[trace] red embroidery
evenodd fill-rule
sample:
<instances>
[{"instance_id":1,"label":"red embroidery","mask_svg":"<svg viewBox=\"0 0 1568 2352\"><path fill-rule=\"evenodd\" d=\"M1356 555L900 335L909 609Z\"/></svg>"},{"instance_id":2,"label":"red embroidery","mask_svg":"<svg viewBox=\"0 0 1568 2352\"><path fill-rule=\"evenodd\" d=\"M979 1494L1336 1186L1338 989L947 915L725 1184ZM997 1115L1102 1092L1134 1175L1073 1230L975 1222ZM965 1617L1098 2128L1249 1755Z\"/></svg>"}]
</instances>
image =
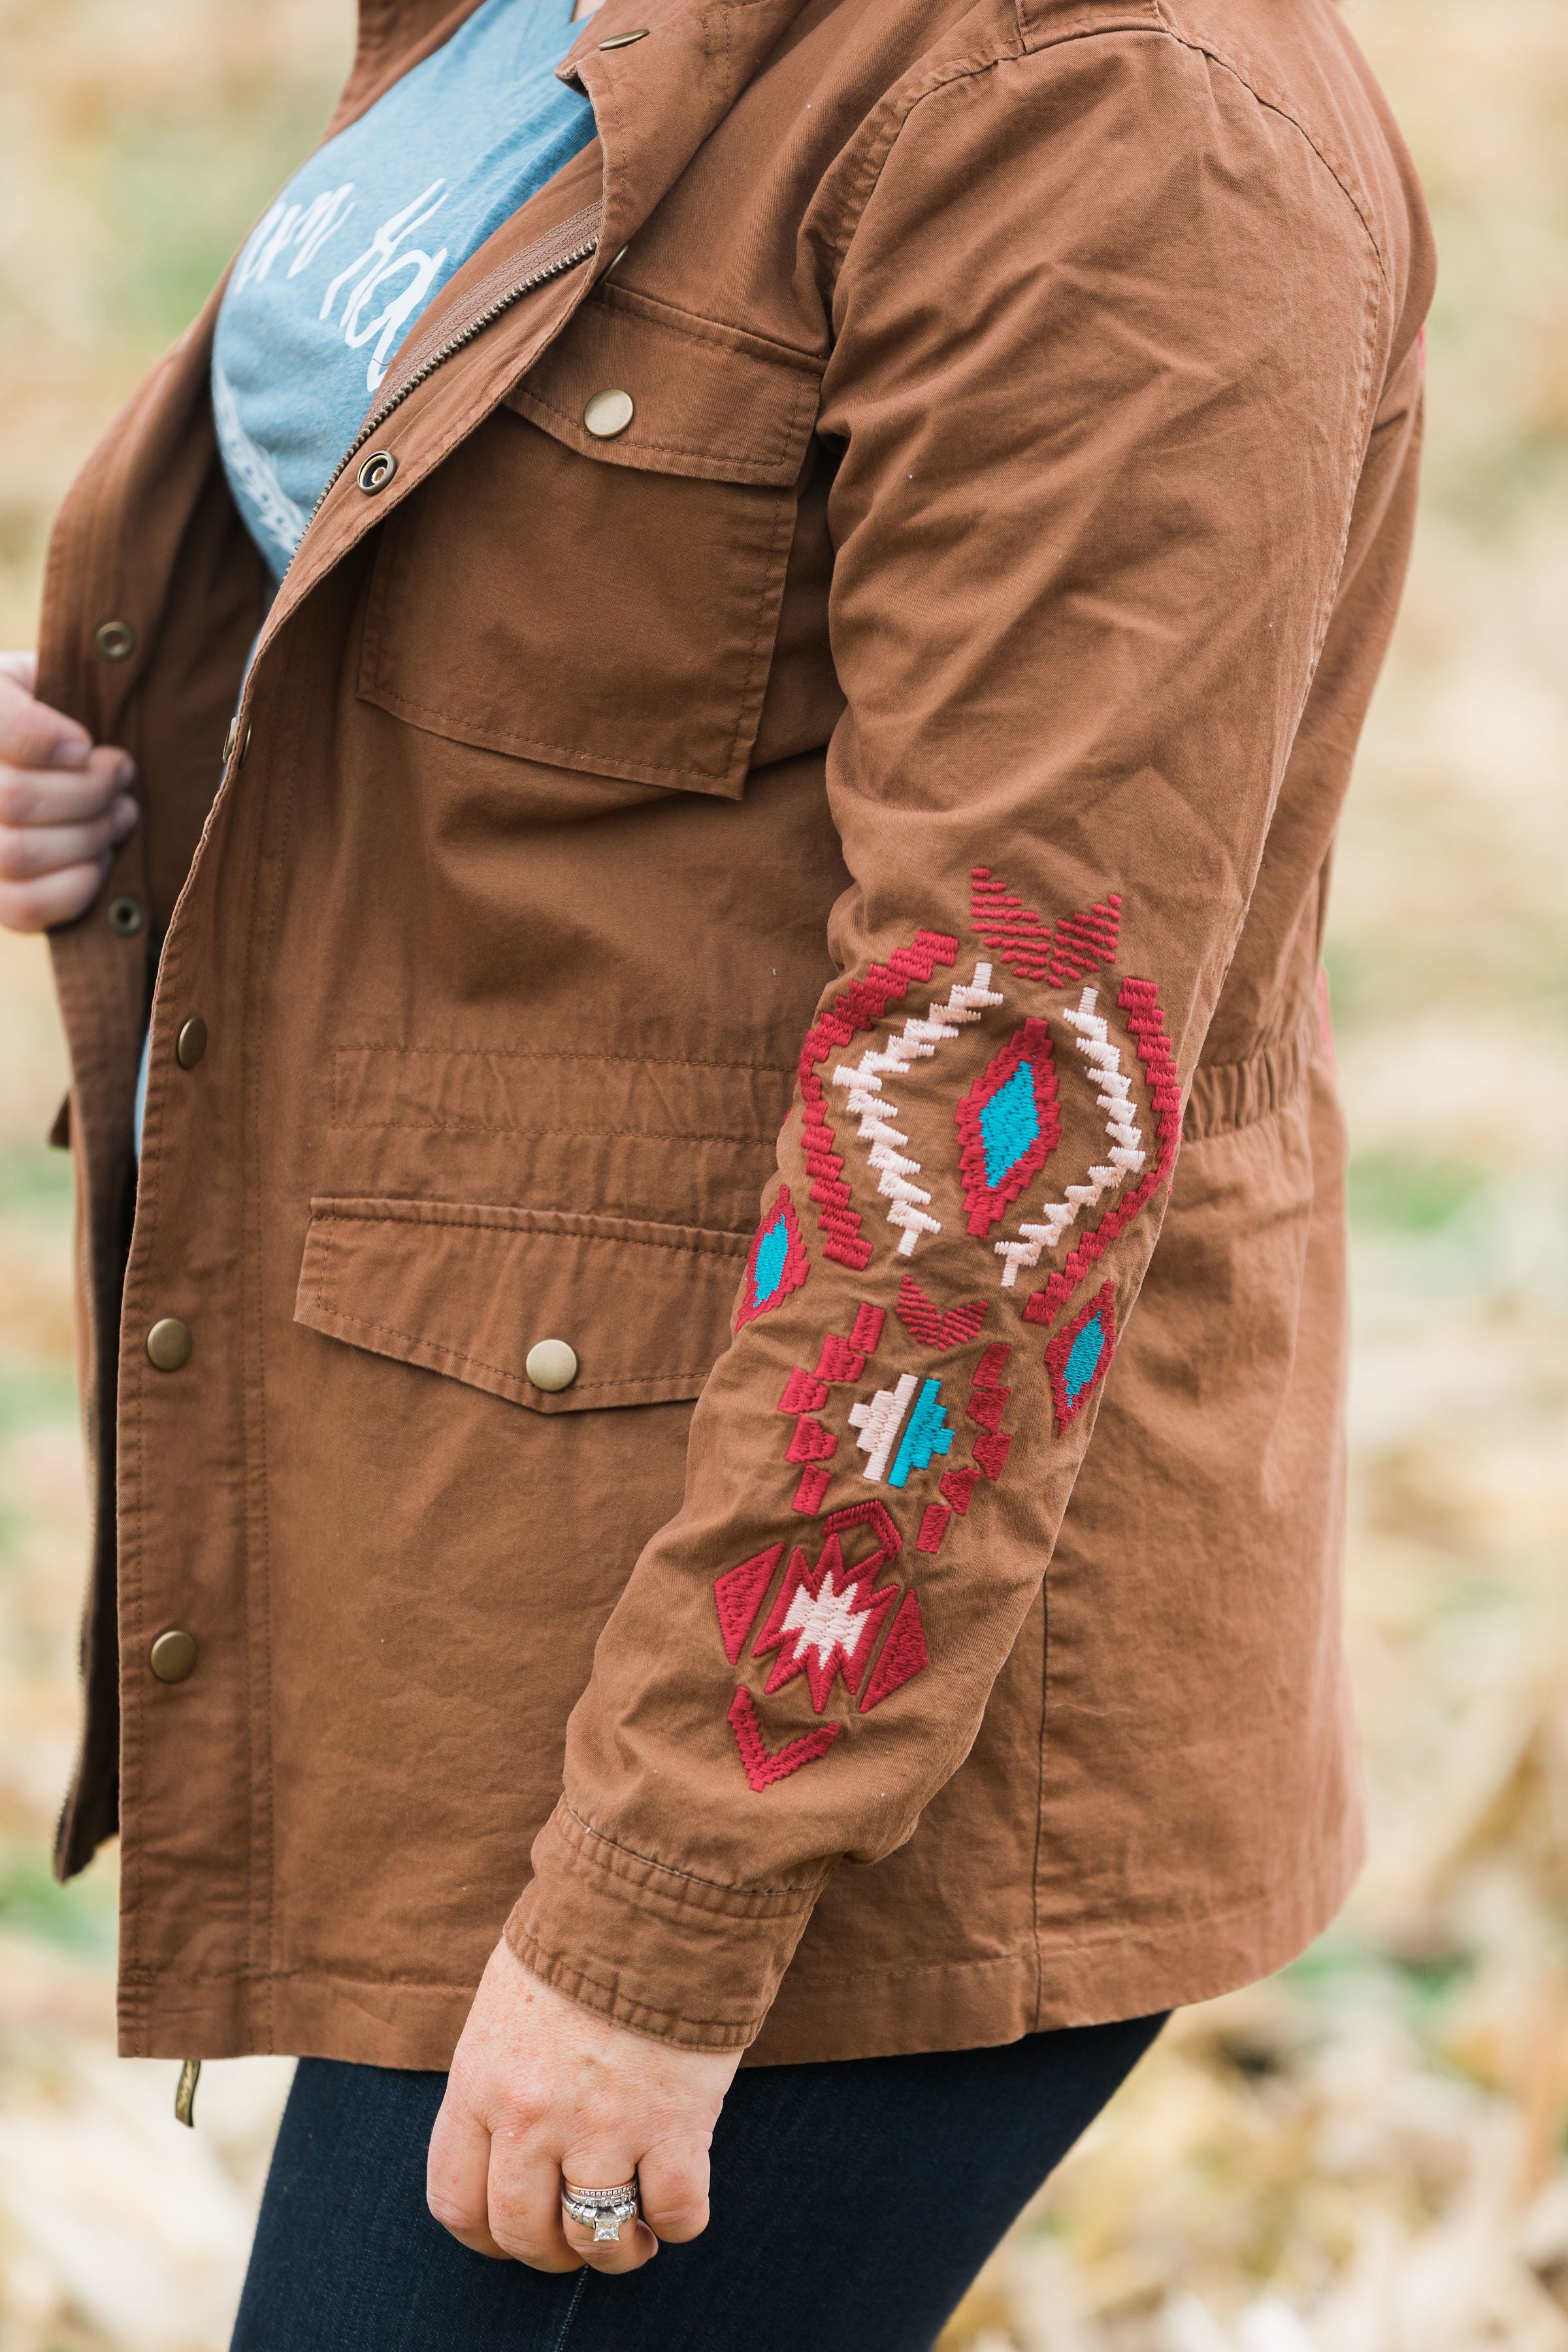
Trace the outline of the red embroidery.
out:
<instances>
[{"instance_id":1,"label":"red embroidery","mask_svg":"<svg viewBox=\"0 0 1568 2352\"><path fill-rule=\"evenodd\" d=\"M899 1594L896 1583L873 1591L873 1579L882 1555L855 1569L846 1567L838 1534L828 1533L815 1567L796 1547L764 1627L753 1645L752 1656L779 1652L764 1688L770 1696L805 1674L816 1713L824 1713L835 1676L840 1675L850 1692L858 1690L883 1622Z\"/></svg>"},{"instance_id":2,"label":"red embroidery","mask_svg":"<svg viewBox=\"0 0 1568 2352\"><path fill-rule=\"evenodd\" d=\"M761 1602L785 1547L783 1540L722 1573L714 1582L713 1591L726 1654L732 1664L738 1663Z\"/></svg>"},{"instance_id":3,"label":"red embroidery","mask_svg":"<svg viewBox=\"0 0 1568 2352\"><path fill-rule=\"evenodd\" d=\"M968 1417L986 1431L994 1432L999 1428L1002 1416L1012 1392L1011 1389L981 1387L977 1382L968 1398L965 1410Z\"/></svg>"},{"instance_id":4,"label":"red embroidery","mask_svg":"<svg viewBox=\"0 0 1568 2352\"><path fill-rule=\"evenodd\" d=\"M791 1371L776 1409L782 1412L791 1414L818 1411L826 1403L828 1384L826 1379L795 1366Z\"/></svg>"},{"instance_id":5,"label":"red embroidery","mask_svg":"<svg viewBox=\"0 0 1568 2352\"><path fill-rule=\"evenodd\" d=\"M977 1389L995 1388L1013 1350L1013 1343L995 1342L989 1345L983 1353L974 1373L973 1385Z\"/></svg>"},{"instance_id":6,"label":"red embroidery","mask_svg":"<svg viewBox=\"0 0 1568 2352\"><path fill-rule=\"evenodd\" d=\"M1119 942L1121 896L1110 892L1105 901L1057 919L1052 938L1049 979L1052 987L1065 987L1085 979L1100 966L1114 962Z\"/></svg>"},{"instance_id":7,"label":"red embroidery","mask_svg":"<svg viewBox=\"0 0 1568 2352\"><path fill-rule=\"evenodd\" d=\"M869 1303L860 1303L851 1334L851 1345L867 1357L874 1353L879 1342L885 1324L885 1310Z\"/></svg>"},{"instance_id":8,"label":"red embroidery","mask_svg":"<svg viewBox=\"0 0 1568 2352\"><path fill-rule=\"evenodd\" d=\"M1115 1350L1116 1335L1113 1287L1108 1281L1078 1316L1065 1327L1049 1344L1044 1358L1050 1380L1058 1433L1068 1427L1107 1373Z\"/></svg>"},{"instance_id":9,"label":"red embroidery","mask_svg":"<svg viewBox=\"0 0 1568 2352\"><path fill-rule=\"evenodd\" d=\"M794 1464L825 1461L836 1452L837 1437L810 1417L826 1405L831 1385L857 1382L863 1377L868 1359L879 1341L885 1318L881 1309L862 1302L858 1307L849 1340L833 1333L824 1338L815 1374L799 1366L792 1367L776 1410L798 1417L784 1457ZM816 1515L830 1484L830 1473L814 1469L805 1472L796 1488L792 1507L805 1517Z\"/></svg>"},{"instance_id":10,"label":"red embroidery","mask_svg":"<svg viewBox=\"0 0 1568 2352\"><path fill-rule=\"evenodd\" d=\"M1047 1324L1110 1244L1171 1178L1180 1140L1181 1098L1179 1074L1166 1035L1154 982L1131 977L1123 982L1117 999L1134 1040L1157 1116L1160 1142L1155 1160L1137 1183L1072 1250L1061 1267L1025 1302L1024 1319Z\"/></svg>"},{"instance_id":11,"label":"red embroidery","mask_svg":"<svg viewBox=\"0 0 1568 2352\"><path fill-rule=\"evenodd\" d=\"M967 1515L974 1487L978 1482L979 1473L972 1466L966 1465L945 1473L940 1483L940 1490L944 1498L960 1516Z\"/></svg>"},{"instance_id":12,"label":"red embroidery","mask_svg":"<svg viewBox=\"0 0 1568 2352\"><path fill-rule=\"evenodd\" d=\"M954 1115L962 1139L960 1164L970 1235L980 1239L997 1223L1043 1167L1060 1139L1061 1123L1052 1044L1046 1022L1030 1017L990 1064L955 1107ZM1036 1132L1033 1139L1003 1171L996 1184L987 1180L988 1147L983 1115L994 1097L1013 1082L1023 1065L1027 1065Z\"/></svg>"},{"instance_id":13,"label":"red embroidery","mask_svg":"<svg viewBox=\"0 0 1568 2352\"><path fill-rule=\"evenodd\" d=\"M803 1414L798 1420L785 1452L785 1460L795 1464L818 1462L830 1458L837 1450L837 1437L808 1415Z\"/></svg>"},{"instance_id":14,"label":"red embroidery","mask_svg":"<svg viewBox=\"0 0 1568 2352\"><path fill-rule=\"evenodd\" d=\"M737 1333L749 1322L772 1310L806 1280L811 1266L787 1184L782 1184L763 1217L751 1245L734 1327ZM777 1253L780 1239L783 1244L782 1257Z\"/></svg>"},{"instance_id":15,"label":"red embroidery","mask_svg":"<svg viewBox=\"0 0 1568 2352\"><path fill-rule=\"evenodd\" d=\"M952 1516L951 1510L940 1504L931 1504L924 1509L917 1539L917 1549L925 1553L933 1554L939 1551Z\"/></svg>"},{"instance_id":16,"label":"red embroidery","mask_svg":"<svg viewBox=\"0 0 1568 2352\"><path fill-rule=\"evenodd\" d=\"M920 1608L913 1590L907 1591L860 1702L860 1713L868 1712L930 1664Z\"/></svg>"},{"instance_id":17,"label":"red embroidery","mask_svg":"<svg viewBox=\"0 0 1568 2352\"><path fill-rule=\"evenodd\" d=\"M951 967L957 960L958 940L921 929L909 946L894 951L886 966L872 963L863 977L850 982L806 1033L798 1062L798 1080L803 1109L802 1144L812 1181L808 1195L817 1205L819 1228L828 1236L825 1255L860 1272L869 1264L874 1247L862 1234L863 1217L853 1208L851 1189L842 1181L843 1159L836 1152L834 1132L823 1114L824 1085L816 1069L828 1055L850 1044L858 1032L874 1028L892 1003L902 1000L914 982L929 982L937 965Z\"/></svg>"},{"instance_id":18,"label":"red embroidery","mask_svg":"<svg viewBox=\"0 0 1568 2352\"><path fill-rule=\"evenodd\" d=\"M1025 979L1042 982L1047 977L1050 931L1043 919L992 877L990 868L978 866L972 870L971 924L974 930L1008 968Z\"/></svg>"},{"instance_id":19,"label":"red embroidery","mask_svg":"<svg viewBox=\"0 0 1568 2352\"><path fill-rule=\"evenodd\" d=\"M973 1461L987 1478L994 1481L1001 1476L1013 1439L1011 1433L995 1433L984 1435L975 1440L973 1448Z\"/></svg>"},{"instance_id":20,"label":"red embroidery","mask_svg":"<svg viewBox=\"0 0 1568 2352\"><path fill-rule=\"evenodd\" d=\"M905 1274L901 1279L895 1311L900 1322L918 1342L945 1351L971 1340L977 1335L988 1310L988 1301L973 1300L942 1311L911 1277Z\"/></svg>"},{"instance_id":21,"label":"red embroidery","mask_svg":"<svg viewBox=\"0 0 1568 2352\"><path fill-rule=\"evenodd\" d=\"M728 1714L746 1776L752 1790L761 1792L825 1755L844 1727L837 1721L818 1727L789 1741L771 1755L764 1746L755 1705L750 1692L742 1685L738 1687Z\"/></svg>"},{"instance_id":22,"label":"red embroidery","mask_svg":"<svg viewBox=\"0 0 1568 2352\"><path fill-rule=\"evenodd\" d=\"M972 869L971 923L975 931L1009 968L1025 979L1047 982L1053 988L1066 986L1114 960L1119 945L1121 894L1110 893L1105 900L1059 918L1054 930L984 866Z\"/></svg>"},{"instance_id":23,"label":"red embroidery","mask_svg":"<svg viewBox=\"0 0 1568 2352\"><path fill-rule=\"evenodd\" d=\"M795 1512L807 1516L814 1516L818 1512L831 1483L831 1473L825 1469L813 1467L804 1471L791 1506Z\"/></svg>"}]
</instances>

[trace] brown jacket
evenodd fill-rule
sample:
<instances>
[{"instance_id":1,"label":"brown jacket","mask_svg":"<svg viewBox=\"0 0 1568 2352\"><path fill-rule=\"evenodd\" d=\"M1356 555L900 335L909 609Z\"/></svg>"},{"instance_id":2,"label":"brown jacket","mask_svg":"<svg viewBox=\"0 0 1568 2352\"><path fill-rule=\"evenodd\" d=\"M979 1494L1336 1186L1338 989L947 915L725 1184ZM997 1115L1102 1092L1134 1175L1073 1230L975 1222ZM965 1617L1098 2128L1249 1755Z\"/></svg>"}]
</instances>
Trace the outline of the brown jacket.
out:
<instances>
[{"instance_id":1,"label":"brown jacket","mask_svg":"<svg viewBox=\"0 0 1568 2352\"><path fill-rule=\"evenodd\" d=\"M551 1983L646 2033L777 2061L983 2042L1206 1996L1283 1962L1330 1918L1357 1864L1360 1827L1339 1629L1343 1136L1316 1003L1324 886L1342 794L1406 561L1430 247L1412 173L1365 67L1324 0L609 0L573 53L601 136L463 269L413 333L272 606L208 810L265 580L223 486L207 400L212 304L113 425L67 501L49 559L39 691L139 758L146 814L91 913L56 939L83 1210L84 1370L99 1493L83 1755L60 1842L71 1871L123 1824L123 2047L180 2055L273 2049L440 2066L497 1930ZM341 124L468 13L368 0ZM151 1001L152 1071L140 1184L129 1134L137 1047ZM563 1389L529 1377L540 1339L569 1341L580 1369ZM195 1671L160 1680L149 1653L171 1628L195 1637ZM606 436L603 391L630 394L631 421Z\"/></svg>"}]
</instances>

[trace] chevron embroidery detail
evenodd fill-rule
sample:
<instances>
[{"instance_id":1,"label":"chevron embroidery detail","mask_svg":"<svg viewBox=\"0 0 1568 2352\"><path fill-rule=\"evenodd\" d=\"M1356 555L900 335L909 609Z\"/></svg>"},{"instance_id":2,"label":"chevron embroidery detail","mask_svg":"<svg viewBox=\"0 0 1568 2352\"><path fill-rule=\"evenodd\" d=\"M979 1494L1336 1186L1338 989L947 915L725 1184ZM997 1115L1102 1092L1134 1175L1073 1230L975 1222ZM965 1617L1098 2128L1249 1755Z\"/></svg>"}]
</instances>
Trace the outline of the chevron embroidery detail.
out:
<instances>
[{"instance_id":1,"label":"chevron embroidery detail","mask_svg":"<svg viewBox=\"0 0 1568 2352\"><path fill-rule=\"evenodd\" d=\"M943 1311L907 1273L901 1278L894 1311L911 1337L925 1345L945 1351L968 1342L977 1336L989 1308L987 1300L969 1301Z\"/></svg>"},{"instance_id":2,"label":"chevron embroidery detail","mask_svg":"<svg viewBox=\"0 0 1568 2352\"><path fill-rule=\"evenodd\" d=\"M857 1271L864 1271L874 1252L861 1232L864 1219L854 1208L851 1189L843 1180L843 1158L836 1152L834 1132L824 1115L825 1088L816 1068L833 1051L848 1046L860 1032L873 1030L893 1003L904 999L914 982L930 982L936 966L952 967L959 952L957 939L921 929L910 946L894 951L886 966L876 964L835 998L831 1009L818 1016L803 1043L797 1071L802 1105L802 1146L812 1181L808 1195L816 1205L819 1229L827 1236L824 1254Z\"/></svg>"},{"instance_id":3,"label":"chevron embroidery detail","mask_svg":"<svg viewBox=\"0 0 1568 2352\"><path fill-rule=\"evenodd\" d=\"M941 1404L941 1381L935 1378L926 1379L906 1427L887 1481L890 1486L902 1489L912 1471L924 1471L935 1456L946 1456L951 1451L953 1434Z\"/></svg>"},{"instance_id":4,"label":"chevron embroidery detail","mask_svg":"<svg viewBox=\"0 0 1568 2352\"><path fill-rule=\"evenodd\" d=\"M742 1288L742 1297L735 1322L736 1331L777 1306L805 1281L810 1271L809 1261L788 1186L782 1183L771 1207L765 1213L751 1246Z\"/></svg>"},{"instance_id":5,"label":"chevron embroidery detail","mask_svg":"<svg viewBox=\"0 0 1568 2352\"><path fill-rule=\"evenodd\" d=\"M1050 928L1037 912L1025 907L1018 896L994 878L987 866L975 866L972 871L971 927L1005 966L1026 980L1046 982L1048 971Z\"/></svg>"},{"instance_id":6,"label":"chevron embroidery detail","mask_svg":"<svg viewBox=\"0 0 1568 2352\"><path fill-rule=\"evenodd\" d=\"M754 1700L744 1685L738 1687L728 1715L749 1784L760 1793L822 1757L838 1737L844 1727L835 1721L814 1728L771 1753L765 1748Z\"/></svg>"},{"instance_id":7,"label":"chevron embroidery detail","mask_svg":"<svg viewBox=\"0 0 1568 2352\"><path fill-rule=\"evenodd\" d=\"M1085 988L1078 1008L1065 1010L1060 1018L1075 1031L1077 1049L1089 1066L1100 1088L1096 1103L1106 1114L1106 1126L1110 1143L1106 1164L1089 1167L1086 1182L1066 1186L1066 1201L1046 1204L1043 1222L1020 1224L1021 1240L994 1244L1005 1262L1001 1286L1012 1287L1021 1266L1035 1266L1047 1247L1055 1247L1069 1223L1146 1164L1142 1132L1133 1122L1130 1075L1122 1069L1120 1048L1110 1041L1108 1021L1096 1012L1097 992Z\"/></svg>"},{"instance_id":8,"label":"chevron embroidery detail","mask_svg":"<svg viewBox=\"0 0 1568 2352\"><path fill-rule=\"evenodd\" d=\"M816 1372L792 1366L776 1409L795 1418L795 1424L784 1456L794 1464L818 1464L828 1460L837 1451L837 1438L813 1417L827 1405L831 1386L857 1382L863 1377L868 1358L879 1342L885 1321L884 1311L868 1303L859 1304L848 1339L833 1333L823 1338ZM831 1475L824 1470L807 1469L796 1487L793 1507L803 1515L815 1516L825 1499Z\"/></svg>"},{"instance_id":9,"label":"chevron embroidery detail","mask_svg":"<svg viewBox=\"0 0 1568 2352\"><path fill-rule=\"evenodd\" d=\"M1075 1419L1091 1392L1104 1379L1114 1354L1116 1337L1113 1288L1107 1281L1086 1307L1058 1334L1046 1350L1045 1360L1049 1377L1058 1434Z\"/></svg>"},{"instance_id":10,"label":"chevron embroidery detail","mask_svg":"<svg viewBox=\"0 0 1568 2352\"><path fill-rule=\"evenodd\" d=\"M1053 988L1067 987L1116 959L1119 942L1121 896L1111 892L1105 901L1057 919L1052 936L1049 983Z\"/></svg>"},{"instance_id":11,"label":"chevron embroidery detail","mask_svg":"<svg viewBox=\"0 0 1568 2352\"><path fill-rule=\"evenodd\" d=\"M859 1712L867 1713L931 1664L918 1599L912 1590L907 1591L860 1701Z\"/></svg>"},{"instance_id":12,"label":"chevron embroidery detail","mask_svg":"<svg viewBox=\"0 0 1568 2352\"><path fill-rule=\"evenodd\" d=\"M868 1045L856 1066L840 1065L832 1074L833 1086L847 1088L847 1109L859 1115L858 1135L869 1147L868 1161L879 1175L879 1192L891 1202L886 1220L901 1230L897 1251L910 1255L921 1234L941 1232L941 1222L929 1213L931 1193L913 1181L922 1173L920 1162L905 1155L908 1137L890 1123L900 1112L882 1093L882 1076L906 1077L914 1060L932 1056L941 1042L959 1035L963 1025L980 1021L984 1009L1001 1006L1005 999L989 988L991 966L980 962L970 983L953 982L945 1005L931 1005L924 1018L911 1015L881 1051Z\"/></svg>"},{"instance_id":13,"label":"chevron embroidery detail","mask_svg":"<svg viewBox=\"0 0 1568 2352\"><path fill-rule=\"evenodd\" d=\"M1112 1242L1142 1210L1172 1176L1180 1143L1182 1111L1180 1076L1164 1028L1156 986L1150 981L1131 977L1123 982L1117 999L1139 1055L1156 1117L1160 1146L1154 1161L1133 1188L1086 1234L1055 1274L1026 1300L1023 1312L1026 1321L1048 1323Z\"/></svg>"},{"instance_id":14,"label":"chevron embroidery detail","mask_svg":"<svg viewBox=\"0 0 1568 2352\"><path fill-rule=\"evenodd\" d=\"M1024 979L1066 988L1116 958L1119 943L1121 896L1110 892L1104 900L1058 919L1054 930L984 866L972 868L971 927L1005 965Z\"/></svg>"},{"instance_id":15,"label":"chevron embroidery detail","mask_svg":"<svg viewBox=\"0 0 1568 2352\"><path fill-rule=\"evenodd\" d=\"M1044 1167L1060 1138L1061 1125L1054 1057L1048 1028L1045 1021L1030 1017L990 1064L953 1111L962 1140L960 1165L970 1235L982 1239Z\"/></svg>"}]
</instances>

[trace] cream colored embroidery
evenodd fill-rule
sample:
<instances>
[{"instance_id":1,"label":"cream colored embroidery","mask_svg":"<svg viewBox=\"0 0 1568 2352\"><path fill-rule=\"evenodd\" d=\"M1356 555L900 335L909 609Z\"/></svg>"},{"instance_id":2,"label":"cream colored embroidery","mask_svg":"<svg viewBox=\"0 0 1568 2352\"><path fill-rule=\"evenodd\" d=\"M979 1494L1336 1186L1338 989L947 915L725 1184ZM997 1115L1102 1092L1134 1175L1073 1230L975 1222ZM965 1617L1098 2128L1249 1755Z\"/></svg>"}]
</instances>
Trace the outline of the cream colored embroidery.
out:
<instances>
[{"instance_id":1,"label":"cream colored embroidery","mask_svg":"<svg viewBox=\"0 0 1568 2352\"><path fill-rule=\"evenodd\" d=\"M1129 1075L1122 1068L1120 1048L1110 1041L1107 1021L1096 1012L1097 991L1085 987L1077 1010L1065 1009L1059 1017L1075 1034L1075 1045L1099 1081L1098 1107L1107 1113L1106 1126L1111 1145L1105 1164L1089 1168L1087 1182L1065 1186L1066 1200L1046 1205L1044 1222L1020 1224L1021 1240L995 1244L996 1254L1005 1260L1001 1286L1013 1287L1020 1267L1036 1267L1045 1248L1053 1247L1083 1210L1091 1207L1146 1163L1142 1133L1134 1122Z\"/></svg>"},{"instance_id":2,"label":"cream colored embroidery","mask_svg":"<svg viewBox=\"0 0 1568 2352\"><path fill-rule=\"evenodd\" d=\"M979 1021L986 1009L1000 1007L1005 999L990 988L991 964L978 962L971 982L954 982L945 1005L930 1005L924 1017L910 1016L900 1034L879 1051L868 1046L856 1066L840 1065L833 1073L832 1084L847 1088L847 1108L859 1116L858 1135L869 1144L868 1163L879 1174L879 1192L891 1202L887 1222L901 1229L897 1253L910 1255L922 1233L938 1234L942 1223L929 1213L931 1194L914 1181L922 1173L920 1162L905 1154L909 1138L890 1123L900 1116L898 1105L888 1100L882 1091L882 1076L907 1076L915 1059L932 1056L940 1042L958 1035L963 1025Z\"/></svg>"}]
</instances>

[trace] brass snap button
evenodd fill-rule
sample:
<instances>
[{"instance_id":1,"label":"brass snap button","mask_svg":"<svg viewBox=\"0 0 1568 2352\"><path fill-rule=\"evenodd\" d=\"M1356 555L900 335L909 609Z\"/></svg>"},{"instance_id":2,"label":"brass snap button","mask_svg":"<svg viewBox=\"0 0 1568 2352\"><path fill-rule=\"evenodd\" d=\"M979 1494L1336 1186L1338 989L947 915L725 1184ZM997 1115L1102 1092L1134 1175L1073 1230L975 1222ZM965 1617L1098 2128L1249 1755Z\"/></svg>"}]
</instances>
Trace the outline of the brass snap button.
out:
<instances>
[{"instance_id":1,"label":"brass snap button","mask_svg":"<svg viewBox=\"0 0 1568 2352\"><path fill-rule=\"evenodd\" d=\"M628 47L648 37L649 28L641 28L627 31L603 40L597 45L601 52L609 52Z\"/></svg>"},{"instance_id":2,"label":"brass snap button","mask_svg":"<svg viewBox=\"0 0 1568 2352\"><path fill-rule=\"evenodd\" d=\"M616 437L627 428L635 415L635 404L631 396L622 389L605 389L593 395L587 403L583 415L585 429L596 437L606 438Z\"/></svg>"},{"instance_id":3,"label":"brass snap button","mask_svg":"<svg viewBox=\"0 0 1568 2352\"><path fill-rule=\"evenodd\" d=\"M165 1683L178 1683L187 1678L195 1669L198 1656L198 1645L194 1636L184 1630L171 1629L159 1635L150 1646L149 1661L153 1676Z\"/></svg>"},{"instance_id":4,"label":"brass snap button","mask_svg":"<svg viewBox=\"0 0 1568 2352\"><path fill-rule=\"evenodd\" d=\"M175 1045L175 1058L182 1068L188 1070L195 1068L201 1060L206 1048L208 1033L205 1020L200 1016L193 1016L183 1024L177 1034Z\"/></svg>"},{"instance_id":5,"label":"brass snap button","mask_svg":"<svg viewBox=\"0 0 1568 2352\"><path fill-rule=\"evenodd\" d=\"M549 1338L535 1343L527 1353L524 1369L530 1383L544 1392L557 1392L569 1387L578 1375L579 1364L575 1352L567 1342Z\"/></svg>"},{"instance_id":6,"label":"brass snap button","mask_svg":"<svg viewBox=\"0 0 1568 2352\"><path fill-rule=\"evenodd\" d=\"M137 632L128 622L117 618L105 621L94 633L94 646L100 656L108 661L118 662L130 658L136 649L138 642Z\"/></svg>"},{"instance_id":7,"label":"brass snap button","mask_svg":"<svg viewBox=\"0 0 1568 2352\"><path fill-rule=\"evenodd\" d=\"M188 1326L179 1318L164 1318L156 1322L147 1335L146 1351L151 1361L159 1370L172 1372L183 1367L191 1356L193 1343L192 1335Z\"/></svg>"},{"instance_id":8,"label":"brass snap button","mask_svg":"<svg viewBox=\"0 0 1568 2352\"><path fill-rule=\"evenodd\" d=\"M141 902L133 896L121 895L110 899L105 909L105 919L110 929L120 938L132 938L142 931L144 922L144 911Z\"/></svg>"},{"instance_id":9,"label":"brass snap button","mask_svg":"<svg viewBox=\"0 0 1568 2352\"><path fill-rule=\"evenodd\" d=\"M396 473L398 461L395 454L385 449L371 453L360 465L356 477L359 488L367 495L374 495L385 488Z\"/></svg>"}]
</instances>

